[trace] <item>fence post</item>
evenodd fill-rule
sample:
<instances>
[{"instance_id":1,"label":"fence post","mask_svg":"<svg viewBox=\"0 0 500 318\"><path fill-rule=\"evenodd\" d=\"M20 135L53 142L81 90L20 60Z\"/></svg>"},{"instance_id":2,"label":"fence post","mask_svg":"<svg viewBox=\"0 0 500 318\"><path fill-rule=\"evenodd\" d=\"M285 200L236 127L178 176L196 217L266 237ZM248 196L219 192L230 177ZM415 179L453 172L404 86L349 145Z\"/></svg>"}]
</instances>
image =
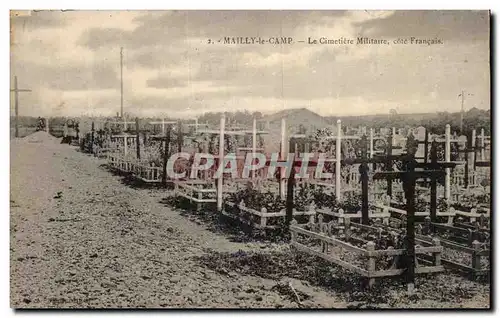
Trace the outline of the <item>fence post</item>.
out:
<instances>
[{"instance_id":1,"label":"fence post","mask_svg":"<svg viewBox=\"0 0 500 318\"><path fill-rule=\"evenodd\" d=\"M391 201L391 197L390 195L387 195L383 196L383 204L388 207L390 207Z\"/></svg>"},{"instance_id":2,"label":"fence post","mask_svg":"<svg viewBox=\"0 0 500 318\"><path fill-rule=\"evenodd\" d=\"M474 280L476 277L476 272L480 270L481 270L481 265L480 261L481 261L480 251L481 243L476 240L475 239L472 243L472 246L474 250L472 254L472 258L473 278Z\"/></svg>"},{"instance_id":3,"label":"fence post","mask_svg":"<svg viewBox=\"0 0 500 318\"><path fill-rule=\"evenodd\" d=\"M441 252L436 252L432 254L434 255L433 265L436 266L441 266ZM433 238L433 240L432 241L434 246L441 246L441 244L439 238Z\"/></svg>"},{"instance_id":4,"label":"fence post","mask_svg":"<svg viewBox=\"0 0 500 318\"><path fill-rule=\"evenodd\" d=\"M476 215L477 211L477 209L473 208L470 211L471 216L470 217L470 222L472 223L476 222L476 217L473 215Z\"/></svg>"},{"instance_id":5,"label":"fence post","mask_svg":"<svg viewBox=\"0 0 500 318\"><path fill-rule=\"evenodd\" d=\"M128 140L127 135L123 135L124 145L124 158L126 158L128 154Z\"/></svg>"},{"instance_id":6,"label":"fence post","mask_svg":"<svg viewBox=\"0 0 500 318\"><path fill-rule=\"evenodd\" d=\"M368 286L369 288L373 286L375 281L375 279L370 277L375 270L376 270L375 265L375 259L372 254L368 254L367 268L369 277L368 278ZM368 253L376 251L375 250L375 243L371 241L369 241L366 245L366 249Z\"/></svg>"},{"instance_id":7,"label":"fence post","mask_svg":"<svg viewBox=\"0 0 500 318\"><path fill-rule=\"evenodd\" d=\"M196 206L196 210L199 212L201 209L201 202L200 202L203 198L203 193L200 191L199 190L197 197L198 201Z\"/></svg>"},{"instance_id":8,"label":"fence post","mask_svg":"<svg viewBox=\"0 0 500 318\"><path fill-rule=\"evenodd\" d=\"M321 215L318 215L318 228L319 226L320 230L323 225L323 214L319 214ZM313 222L314 224L314 219Z\"/></svg>"},{"instance_id":9,"label":"fence post","mask_svg":"<svg viewBox=\"0 0 500 318\"><path fill-rule=\"evenodd\" d=\"M347 242L350 238L351 233L350 218L346 218L345 220L344 227L344 231L346 240Z\"/></svg>"},{"instance_id":10,"label":"fence post","mask_svg":"<svg viewBox=\"0 0 500 318\"><path fill-rule=\"evenodd\" d=\"M344 211L341 207L338 211L339 217L338 223L341 224L345 223L344 222Z\"/></svg>"},{"instance_id":11,"label":"fence post","mask_svg":"<svg viewBox=\"0 0 500 318\"><path fill-rule=\"evenodd\" d=\"M451 215L452 216L448 216L448 222L446 222L450 225L452 225L455 217L456 215L455 209L452 207L451 206L448 210Z\"/></svg>"},{"instance_id":12,"label":"fence post","mask_svg":"<svg viewBox=\"0 0 500 318\"><path fill-rule=\"evenodd\" d=\"M309 212L315 212L313 213L309 216L309 222L314 223L315 218L316 214L316 211L314 203L311 203L309 206Z\"/></svg>"},{"instance_id":13,"label":"fence post","mask_svg":"<svg viewBox=\"0 0 500 318\"><path fill-rule=\"evenodd\" d=\"M389 208L385 207L382 212L383 214L382 219L382 223L385 225L389 225L390 218L390 214L388 209Z\"/></svg>"},{"instance_id":14,"label":"fence post","mask_svg":"<svg viewBox=\"0 0 500 318\"><path fill-rule=\"evenodd\" d=\"M430 216L426 216L424 219L424 223L423 230L424 230L423 234L427 235L432 233L432 228L431 220Z\"/></svg>"},{"instance_id":15,"label":"fence post","mask_svg":"<svg viewBox=\"0 0 500 318\"><path fill-rule=\"evenodd\" d=\"M297 236L295 235L297 235L294 229L292 229L290 230L291 236L291 242L293 247L293 243L297 241ZM292 227L297 225L299 223L294 219L293 221L292 219L291 225Z\"/></svg>"},{"instance_id":16,"label":"fence post","mask_svg":"<svg viewBox=\"0 0 500 318\"><path fill-rule=\"evenodd\" d=\"M323 233L323 215L321 214L319 215L318 216L318 225L317 223L318 229L320 234ZM321 240L321 249L324 254L327 249L325 242L326 241Z\"/></svg>"},{"instance_id":17,"label":"fence post","mask_svg":"<svg viewBox=\"0 0 500 318\"><path fill-rule=\"evenodd\" d=\"M135 121L136 131L136 151L137 161L139 162L140 158L141 160L140 149L140 142L139 125L139 119L137 116Z\"/></svg>"},{"instance_id":18,"label":"fence post","mask_svg":"<svg viewBox=\"0 0 500 318\"><path fill-rule=\"evenodd\" d=\"M481 213L479 219L479 224L480 228L484 228L485 224L485 217L483 213Z\"/></svg>"},{"instance_id":19,"label":"fence post","mask_svg":"<svg viewBox=\"0 0 500 318\"><path fill-rule=\"evenodd\" d=\"M472 229L468 229L469 232L468 237L468 244L469 246L473 246L474 240L474 231Z\"/></svg>"},{"instance_id":20,"label":"fence post","mask_svg":"<svg viewBox=\"0 0 500 318\"><path fill-rule=\"evenodd\" d=\"M260 225L262 229L265 229L267 225L267 216L265 215L267 212L267 210L264 206L261 210L262 215L260 221Z\"/></svg>"}]
</instances>

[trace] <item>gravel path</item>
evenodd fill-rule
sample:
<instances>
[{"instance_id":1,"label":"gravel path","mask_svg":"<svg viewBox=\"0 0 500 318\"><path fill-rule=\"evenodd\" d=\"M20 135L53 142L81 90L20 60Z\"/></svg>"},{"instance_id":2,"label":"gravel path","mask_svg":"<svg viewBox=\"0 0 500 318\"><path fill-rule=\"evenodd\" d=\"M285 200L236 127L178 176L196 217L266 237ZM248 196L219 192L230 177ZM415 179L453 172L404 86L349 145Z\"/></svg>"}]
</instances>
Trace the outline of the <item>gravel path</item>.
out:
<instances>
[{"instance_id":1,"label":"gravel path","mask_svg":"<svg viewBox=\"0 0 500 318\"><path fill-rule=\"evenodd\" d=\"M276 281L253 276L243 277L234 273L221 274L205 268L196 257L212 251L225 252L278 249L285 248L276 245L249 243L234 243L189 220L159 203L162 195L159 191L138 190L123 185L118 176L113 176L102 166L102 162L80 153L73 148L53 142L31 143L15 141L11 146L11 305L18 308L65 307L219 307L296 307L298 303L286 299L272 289ZM339 306L326 292L309 290L317 295L316 304L332 307Z\"/></svg>"},{"instance_id":2,"label":"gravel path","mask_svg":"<svg viewBox=\"0 0 500 318\"><path fill-rule=\"evenodd\" d=\"M230 241L227 236L210 230L206 225L188 220L178 212L159 203L167 190L135 189L123 184L120 177L111 175L99 160L90 157L41 133L37 133L42 142L31 142L27 139L12 140L11 145L11 249L11 308L109 308L138 307L161 308L171 307L194 308L284 308L310 307L344 308L350 305L341 294L322 286L316 286L304 280L286 277L284 272L278 279L265 278L243 270L221 269L216 266L208 266L203 260L215 254L228 255L232 253L280 253L286 257L291 254L286 244L246 243ZM488 306L487 299L489 288L478 288L479 295L467 302L436 303L431 300L413 304L405 302L404 307L439 306ZM300 305L293 293L287 289L291 284L301 299Z\"/></svg>"}]
</instances>

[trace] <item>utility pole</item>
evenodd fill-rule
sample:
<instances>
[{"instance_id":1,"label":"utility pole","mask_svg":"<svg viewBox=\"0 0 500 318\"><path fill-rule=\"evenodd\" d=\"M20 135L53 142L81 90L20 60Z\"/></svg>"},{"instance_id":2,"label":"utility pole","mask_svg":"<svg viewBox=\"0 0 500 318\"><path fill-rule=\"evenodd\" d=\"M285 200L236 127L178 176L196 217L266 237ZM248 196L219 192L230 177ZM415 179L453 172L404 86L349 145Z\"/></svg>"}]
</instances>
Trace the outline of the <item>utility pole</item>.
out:
<instances>
[{"instance_id":1,"label":"utility pole","mask_svg":"<svg viewBox=\"0 0 500 318\"><path fill-rule=\"evenodd\" d=\"M31 92L31 90L27 89L22 89L18 88L17 76L15 76L14 79L14 89L10 89L10 91L15 93L15 137L18 138L19 136L19 121L18 116L19 118L19 92Z\"/></svg>"},{"instance_id":2,"label":"utility pole","mask_svg":"<svg viewBox=\"0 0 500 318\"><path fill-rule=\"evenodd\" d=\"M120 50L120 77L121 83L120 81L121 87L121 110L120 114L123 119L123 47L121 47Z\"/></svg>"}]
</instances>

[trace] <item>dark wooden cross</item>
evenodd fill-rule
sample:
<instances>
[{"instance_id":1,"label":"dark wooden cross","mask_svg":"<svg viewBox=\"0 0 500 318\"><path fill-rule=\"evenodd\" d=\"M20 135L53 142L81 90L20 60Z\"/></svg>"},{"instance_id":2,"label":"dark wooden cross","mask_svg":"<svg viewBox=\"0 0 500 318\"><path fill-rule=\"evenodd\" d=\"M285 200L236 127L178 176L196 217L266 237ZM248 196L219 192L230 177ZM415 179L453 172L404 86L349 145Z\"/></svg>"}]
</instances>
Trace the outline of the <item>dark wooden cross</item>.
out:
<instances>
[{"instance_id":1,"label":"dark wooden cross","mask_svg":"<svg viewBox=\"0 0 500 318\"><path fill-rule=\"evenodd\" d=\"M360 164L359 169L362 194L361 211L362 216L361 220L362 224L369 225L369 217L368 186L369 178L368 174L369 170L369 165L371 162L374 166L378 163L382 163L386 165L386 171L392 172L393 168L393 161L401 158L401 156L392 155L392 137L389 137L388 146L388 155L378 155L370 159L368 158L367 147L368 141L366 135L363 135L359 142L359 149L361 150L361 154L360 158L351 159L351 158L341 160L341 164L344 165ZM388 187L387 191L388 195L392 195L392 179L394 178L388 176L386 179Z\"/></svg>"},{"instance_id":2,"label":"dark wooden cross","mask_svg":"<svg viewBox=\"0 0 500 318\"><path fill-rule=\"evenodd\" d=\"M458 153L464 153L465 155L464 178L464 184L465 188L467 188L469 184L469 155L472 153L476 154L478 147L473 147L472 144L472 131L471 134L470 138L467 138L467 143L465 148L461 150L459 148ZM476 164L476 156L474 156L474 167Z\"/></svg>"},{"instance_id":3,"label":"dark wooden cross","mask_svg":"<svg viewBox=\"0 0 500 318\"><path fill-rule=\"evenodd\" d=\"M400 156L403 166L401 171L397 172L379 172L374 174L373 179L400 179L403 183L403 189L405 194L406 202L407 222L406 226L407 266L407 283L414 284L415 280L415 188L417 179L431 179L431 207L434 211L431 215L431 219L436 218L437 196L437 178L446 174L445 168L455 167L455 163L437 163L437 151L436 142L433 142L431 163L418 163L415 158L416 145L409 145L407 154Z\"/></svg>"},{"instance_id":4,"label":"dark wooden cross","mask_svg":"<svg viewBox=\"0 0 500 318\"><path fill-rule=\"evenodd\" d=\"M394 155L393 152L394 149L402 149L402 147L394 147L392 143L393 135L392 137L392 133L388 138L388 142L386 150L386 154L375 154L374 157L375 160L379 160L385 164L385 171L390 172L394 171L394 166L396 162L401 161L402 158L404 158L405 154ZM424 163L427 163L428 149L427 147L428 143L428 133L424 141L417 141L411 133L407 138L406 149L415 148L420 144L425 144L424 157L414 159L424 159ZM387 195L392 199L392 184L393 178L388 174L386 179L387 185Z\"/></svg>"},{"instance_id":5,"label":"dark wooden cross","mask_svg":"<svg viewBox=\"0 0 500 318\"><path fill-rule=\"evenodd\" d=\"M286 212L285 221L286 227L289 229L290 224L293 219L294 197L294 191L296 183L295 174L296 176L296 168L302 167L306 161L301 158L295 156L292 165L290 173L288 177L287 188L285 203L285 208ZM296 138L289 138L289 152L296 154L295 143L296 145ZM318 165L318 161L309 159L307 162L308 167L315 167ZM276 175L278 180L281 180L281 169L278 169ZM271 162L270 158L266 160L265 166L269 166ZM286 160L278 160L275 162L289 162Z\"/></svg>"},{"instance_id":6,"label":"dark wooden cross","mask_svg":"<svg viewBox=\"0 0 500 318\"><path fill-rule=\"evenodd\" d=\"M394 171L394 166L395 162L401 159L403 155L394 155L393 152L394 149L403 149L400 146L396 147L393 146L393 135L391 134L388 138L387 146L385 154L374 154L374 160L378 160L385 165L385 171L390 172ZM388 177L386 178L387 186L386 192L388 196L392 198L392 190L393 178ZM406 149L415 142L412 135L410 135L407 140Z\"/></svg>"},{"instance_id":7,"label":"dark wooden cross","mask_svg":"<svg viewBox=\"0 0 500 318\"><path fill-rule=\"evenodd\" d=\"M161 136L155 136L151 139L155 140L159 140L163 142L164 155L163 160L163 164L162 171L163 169L162 180L162 184L166 186L167 182L167 165L170 154L170 145L172 138L172 128L173 122L164 122L165 127L166 125L165 135L160 137ZM183 138L182 129L182 125L179 120L177 127L178 127L177 132L177 137L178 153L182 152Z\"/></svg>"},{"instance_id":8,"label":"dark wooden cross","mask_svg":"<svg viewBox=\"0 0 500 318\"><path fill-rule=\"evenodd\" d=\"M490 167L491 165L490 161L478 161L477 158L478 158L477 151L484 149L486 149L486 144L485 146L481 146L476 143L475 147L474 148L470 147L468 148L471 148L471 151L474 151L475 155L474 156L474 169L476 169L476 167ZM472 143L472 138L470 138L471 140Z\"/></svg>"},{"instance_id":9,"label":"dark wooden cross","mask_svg":"<svg viewBox=\"0 0 500 318\"><path fill-rule=\"evenodd\" d=\"M180 120L178 123L177 139L178 151L180 153L182 152L183 140L182 124Z\"/></svg>"},{"instance_id":10,"label":"dark wooden cross","mask_svg":"<svg viewBox=\"0 0 500 318\"><path fill-rule=\"evenodd\" d=\"M92 121L91 126L91 145L90 152L92 152L94 143L94 141L95 135L94 137L95 131L95 125L94 121Z\"/></svg>"},{"instance_id":11,"label":"dark wooden cross","mask_svg":"<svg viewBox=\"0 0 500 318\"><path fill-rule=\"evenodd\" d=\"M431 159L430 163L422 163L418 166L425 169L431 169L428 171L440 171L439 173L433 174L429 177L430 179L430 214L431 222L436 222L437 216L437 182L439 178L443 178L446 174L445 168L453 168L457 165L454 163L438 162L438 157L437 152L438 148L438 144L435 140L431 144Z\"/></svg>"},{"instance_id":12,"label":"dark wooden cross","mask_svg":"<svg viewBox=\"0 0 500 318\"><path fill-rule=\"evenodd\" d=\"M170 143L172 126L169 123L165 132L165 136L160 139L164 140L164 149L163 166L162 183L165 187L167 184L167 164L169 157L170 147Z\"/></svg>"},{"instance_id":13,"label":"dark wooden cross","mask_svg":"<svg viewBox=\"0 0 500 318\"><path fill-rule=\"evenodd\" d=\"M295 168L304 166L304 159L295 157L293 162L291 171L288 180L287 184L287 188L286 203L285 202L286 210L286 215L285 220L287 228L289 228L290 224L293 219L294 195L294 190L296 182L295 177L296 173ZM289 142L289 146L290 152L296 153L295 145L297 140L294 138L290 138ZM317 167L319 161L315 160L308 160L307 163L308 167ZM279 174L277 178L280 178Z\"/></svg>"}]
</instances>

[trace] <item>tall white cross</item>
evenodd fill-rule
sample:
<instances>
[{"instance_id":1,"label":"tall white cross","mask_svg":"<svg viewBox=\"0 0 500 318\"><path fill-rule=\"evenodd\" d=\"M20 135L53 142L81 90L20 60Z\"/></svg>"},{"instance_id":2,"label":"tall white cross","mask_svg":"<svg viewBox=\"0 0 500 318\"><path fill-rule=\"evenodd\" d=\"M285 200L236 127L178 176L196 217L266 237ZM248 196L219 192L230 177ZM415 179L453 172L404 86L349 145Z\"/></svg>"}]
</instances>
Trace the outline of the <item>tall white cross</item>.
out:
<instances>
[{"instance_id":1,"label":"tall white cross","mask_svg":"<svg viewBox=\"0 0 500 318\"><path fill-rule=\"evenodd\" d=\"M122 117L123 121L121 124L123 124L124 131L126 131L128 127L127 124L135 124L135 120L134 122L127 122L125 117Z\"/></svg>"},{"instance_id":2,"label":"tall white cross","mask_svg":"<svg viewBox=\"0 0 500 318\"><path fill-rule=\"evenodd\" d=\"M177 123L175 122L177 121L165 121L165 120L163 117L161 121L149 122L149 124L158 125L156 124L161 124L162 130L162 135L165 135L165 129L166 125L173 124Z\"/></svg>"},{"instance_id":3,"label":"tall white cross","mask_svg":"<svg viewBox=\"0 0 500 318\"><path fill-rule=\"evenodd\" d=\"M195 120L195 123L193 124L187 124L187 126L194 126L195 128L195 132L197 133L198 131L198 127L201 126L208 127L208 124L207 123L203 124L199 124L198 119L198 118L193 119Z\"/></svg>"},{"instance_id":4,"label":"tall white cross","mask_svg":"<svg viewBox=\"0 0 500 318\"><path fill-rule=\"evenodd\" d=\"M484 150L485 144L485 135L484 128L481 129L480 140L480 145L481 149L480 153L481 157L481 161L484 161L485 159L485 148Z\"/></svg>"}]
</instances>

